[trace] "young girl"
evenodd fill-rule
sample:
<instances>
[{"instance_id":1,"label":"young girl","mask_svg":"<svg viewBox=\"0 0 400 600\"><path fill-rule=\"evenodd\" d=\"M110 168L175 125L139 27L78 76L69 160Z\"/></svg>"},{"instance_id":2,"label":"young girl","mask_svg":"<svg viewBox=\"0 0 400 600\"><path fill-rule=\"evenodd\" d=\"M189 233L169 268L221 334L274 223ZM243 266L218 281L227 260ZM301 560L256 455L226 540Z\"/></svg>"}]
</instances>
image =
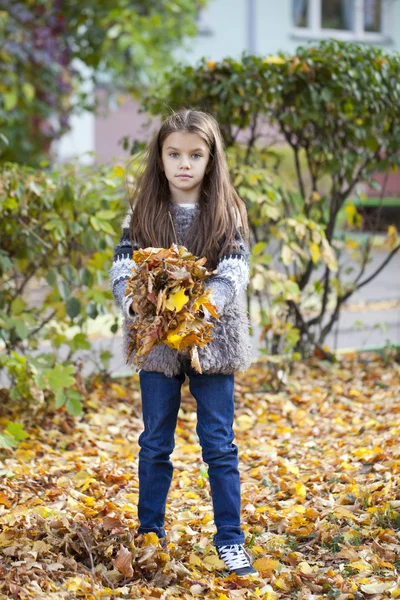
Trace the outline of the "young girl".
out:
<instances>
[{"instance_id":1,"label":"young girl","mask_svg":"<svg viewBox=\"0 0 400 600\"><path fill-rule=\"evenodd\" d=\"M233 188L228 171L220 129L215 119L207 113L184 109L167 118L148 148L146 166L138 181L131 206L122 225L122 236L115 250L113 265L110 271L110 283L115 299L123 314L124 353L127 357L129 338L128 323L137 318L131 306L132 294L125 296L126 283L135 264L132 258L133 249L156 247L169 248L176 239L198 257L207 256L206 268L218 271L206 279L206 288L211 288L210 301L216 305L220 319L215 319L204 309L204 318L212 320L215 326L212 330L213 340L198 351L202 375L190 366L189 351L181 352L162 344L153 347L139 371L144 429L139 438L139 465L138 534L155 531L165 546L166 536L164 525L167 495L172 481L173 467L170 457L175 445L174 436L181 399L181 386L188 375L190 391L197 402L197 432L202 449L203 460L207 463L217 532L213 539L218 554L230 571L239 575L258 574L244 545L245 537L240 525L241 498L237 446L233 443L234 397L234 372L247 370L251 363L251 348L248 317L242 297L248 285L249 273L249 232L245 205ZM133 353L130 364L135 368Z\"/></svg>"}]
</instances>

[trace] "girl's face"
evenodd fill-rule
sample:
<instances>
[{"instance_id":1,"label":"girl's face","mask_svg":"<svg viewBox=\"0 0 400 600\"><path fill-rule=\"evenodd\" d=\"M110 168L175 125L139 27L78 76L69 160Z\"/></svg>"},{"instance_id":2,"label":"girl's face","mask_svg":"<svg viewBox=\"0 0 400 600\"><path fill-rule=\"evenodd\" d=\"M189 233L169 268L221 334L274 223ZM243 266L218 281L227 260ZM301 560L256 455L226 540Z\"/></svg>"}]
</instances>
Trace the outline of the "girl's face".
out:
<instances>
[{"instance_id":1,"label":"girl's face","mask_svg":"<svg viewBox=\"0 0 400 600\"><path fill-rule=\"evenodd\" d=\"M204 177L210 154L207 144L201 136L196 133L191 133L184 131L172 133L165 139L162 148L162 160L164 171L170 186L171 193L174 194L174 191L186 192L193 192L196 188L200 189L201 183Z\"/></svg>"}]
</instances>

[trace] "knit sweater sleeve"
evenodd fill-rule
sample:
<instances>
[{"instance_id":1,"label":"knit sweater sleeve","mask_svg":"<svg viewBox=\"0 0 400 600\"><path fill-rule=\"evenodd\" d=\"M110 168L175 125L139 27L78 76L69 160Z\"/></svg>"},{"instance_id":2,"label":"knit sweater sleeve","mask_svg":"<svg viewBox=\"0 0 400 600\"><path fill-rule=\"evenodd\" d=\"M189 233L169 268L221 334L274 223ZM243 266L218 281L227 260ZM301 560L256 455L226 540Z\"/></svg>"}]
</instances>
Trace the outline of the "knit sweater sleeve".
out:
<instances>
[{"instance_id":1,"label":"knit sweater sleeve","mask_svg":"<svg viewBox=\"0 0 400 600\"><path fill-rule=\"evenodd\" d=\"M131 308L132 297L132 293L125 296L127 280L132 276L132 268L137 266L135 262L132 258L133 254L133 248L130 241L129 228L132 212L130 208L124 218L121 229L122 229L119 241L114 250L113 264L109 272L110 287L112 291L115 300L118 306L121 310L124 318L129 320L136 319L137 315ZM139 248L134 242L134 250Z\"/></svg>"},{"instance_id":2,"label":"knit sweater sleeve","mask_svg":"<svg viewBox=\"0 0 400 600\"><path fill-rule=\"evenodd\" d=\"M205 284L206 289L211 288L210 300L216 306L220 317L224 312L226 307L230 305L234 299L244 293L247 288L249 282L250 262L250 250L240 234L237 231L235 238L240 248L235 248L231 245L227 253L221 256L217 264L217 273L208 277ZM207 310L206 317L209 317Z\"/></svg>"}]
</instances>

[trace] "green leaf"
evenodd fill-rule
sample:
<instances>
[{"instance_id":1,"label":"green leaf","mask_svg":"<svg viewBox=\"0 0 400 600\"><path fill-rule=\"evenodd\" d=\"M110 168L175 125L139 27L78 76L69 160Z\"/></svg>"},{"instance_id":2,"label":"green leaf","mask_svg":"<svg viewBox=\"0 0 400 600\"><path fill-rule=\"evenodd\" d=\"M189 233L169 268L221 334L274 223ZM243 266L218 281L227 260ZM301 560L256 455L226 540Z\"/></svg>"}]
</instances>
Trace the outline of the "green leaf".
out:
<instances>
[{"instance_id":1,"label":"green leaf","mask_svg":"<svg viewBox=\"0 0 400 600\"><path fill-rule=\"evenodd\" d=\"M15 316L22 314L26 305L26 304L22 297L18 296L20 297L15 298L11 304L11 314Z\"/></svg>"},{"instance_id":2,"label":"green leaf","mask_svg":"<svg viewBox=\"0 0 400 600\"><path fill-rule=\"evenodd\" d=\"M6 111L10 111L14 109L17 103L18 98L16 93L15 91L11 91L2 94L4 109Z\"/></svg>"},{"instance_id":3,"label":"green leaf","mask_svg":"<svg viewBox=\"0 0 400 600\"><path fill-rule=\"evenodd\" d=\"M72 319L79 315L81 310L81 304L79 300L76 298L72 297L68 299L66 303L66 307L67 313L71 319Z\"/></svg>"},{"instance_id":4,"label":"green leaf","mask_svg":"<svg viewBox=\"0 0 400 600\"><path fill-rule=\"evenodd\" d=\"M65 395L64 391L58 391L55 395L55 408L57 409L64 405L66 403L67 399L66 395Z\"/></svg>"},{"instance_id":5,"label":"green leaf","mask_svg":"<svg viewBox=\"0 0 400 600\"><path fill-rule=\"evenodd\" d=\"M376 137L371 135L366 139L366 145L372 152L376 152L379 146L379 143Z\"/></svg>"},{"instance_id":6,"label":"green leaf","mask_svg":"<svg viewBox=\"0 0 400 600\"><path fill-rule=\"evenodd\" d=\"M73 376L74 370L75 370L73 365L68 365L58 364L52 369L45 370L43 373L47 380L49 389L55 393L60 391L71 386L75 383L75 379Z\"/></svg>"},{"instance_id":7,"label":"green leaf","mask_svg":"<svg viewBox=\"0 0 400 600\"><path fill-rule=\"evenodd\" d=\"M267 242L263 241L256 243L253 248L252 251L255 256L262 254L267 245Z\"/></svg>"},{"instance_id":8,"label":"green leaf","mask_svg":"<svg viewBox=\"0 0 400 600\"><path fill-rule=\"evenodd\" d=\"M10 211L14 210L18 207L18 203L16 198L12 197L8 197L3 203L3 209L6 210L10 210Z\"/></svg>"},{"instance_id":9,"label":"green leaf","mask_svg":"<svg viewBox=\"0 0 400 600\"><path fill-rule=\"evenodd\" d=\"M18 443L16 439L12 436L4 432L5 433L0 433L0 448L2 448L10 450L18 446Z\"/></svg>"},{"instance_id":10,"label":"green leaf","mask_svg":"<svg viewBox=\"0 0 400 600\"><path fill-rule=\"evenodd\" d=\"M68 343L72 351L81 350L89 350L91 349L91 345L85 333L82 332L77 334Z\"/></svg>"},{"instance_id":11,"label":"green leaf","mask_svg":"<svg viewBox=\"0 0 400 600\"><path fill-rule=\"evenodd\" d=\"M285 266L289 266L292 260L293 255L291 250L289 246L285 245L284 245L282 249L282 255L281 253L282 259L282 261Z\"/></svg>"},{"instance_id":12,"label":"green leaf","mask_svg":"<svg viewBox=\"0 0 400 600\"><path fill-rule=\"evenodd\" d=\"M27 82L24 82L22 86L22 90L25 97L28 102L30 102L34 99L35 95L35 89L33 85Z\"/></svg>"},{"instance_id":13,"label":"green leaf","mask_svg":"<svg viewBox=\"0 0 400 600\"><path fill-rule=\"evenodd\" d=\"M54 269L50 269L47 274L46 279L49 285L53 287L55 287L57 283L57 274L55 270Z\"/></svg>"},{"instance_id":14,"label":"green leaf","mask_svg":"<svg viewBox=\"0 0 400 600\"><path fill-rule=\"evenodd\" d=\"M109 220L113 220L116 216L116 212L111 210L100 210L102 211L98 211L96 214L97 219L108 221Z\"/></svg>"},{"instance_id":15,"label":"green leaf","mask_svg":"<svg viewBox=\"0 0 400 600\"><path fill-rule=\"evenodd\" d=\"M111 352L107 350L103 350L100 354L100 359L104 367L104 368L108 369L109 368L110 360L111 360L113 355L112 354Z\"/></svg>"},{"instance_id":16,"label":"green leaf","mask_svg":"<svg viewBox=\"0 0 400 600\"><path fill-rule=\"evenodd\" d=\"M69 390L65 393L67 394L66 408L68 413L75 416L81 415L83 411L82 404L83 396L78 392L74 390Z\"/></svg>"},{"instance_id":17,"label":"green leaf","mask_svg":"<svg viewBox=\"0 0 400 600\"><path fill-rule=\"evenodd\" d=\"M17 334L20 339L23 340L27 338L28 334L28 330L25 324L22 320L18 319L17 320L13 320L13 323Z\"/></svg>"},{"instance_id":18,"label":"green leaf","mask_svg":"<svg viewBox=\"0 0 400 600\"><path fill-rule=\"evenodd\" d=\"M9 432L15 439L19 441L27 438L28 436L21 423L13 422L9 422L6 427L5 433Z\"/></svg>"},{"instance_id":19,"label":"green leaf","mask_svg":"<svg viewBox=\"0 0 400 600\"><path fill-rule=\"evenodd\" d=\"M90 223L93 229L97 232L99 232L101 229L101 224L99 220L95 217L94 216L90 216Z\"/></svg>"}]
</instances>

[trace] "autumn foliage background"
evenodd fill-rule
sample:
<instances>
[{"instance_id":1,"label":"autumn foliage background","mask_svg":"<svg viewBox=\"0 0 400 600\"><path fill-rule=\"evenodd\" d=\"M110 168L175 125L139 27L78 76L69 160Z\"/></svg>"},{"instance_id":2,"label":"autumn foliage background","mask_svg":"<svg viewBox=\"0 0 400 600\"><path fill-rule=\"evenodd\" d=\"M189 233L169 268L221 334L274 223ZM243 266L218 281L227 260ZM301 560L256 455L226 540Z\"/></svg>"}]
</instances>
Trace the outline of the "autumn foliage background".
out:
<instances>
[{"instance_id":1,"label":"autumn foliage background","mask_svg":"<svg viewBox=\"0 0 400 600\"><path fill-rule=\"evenodd\" d=\"M348 298L377 275L400 249L396 224L387 226L382 263L367 277L365 273L372 252L371 237L360 243L350 235L364 226L358 207L360 183L374 183L374 174L398 168L400 135L399 57L376 48L332 41L298 49L294 55L202 61L194 67L175 67L160 86L161 63L174 46L170 39L178 18L170 1L145 13L145 3L138 2L134 21L129 22L123 2L103 3L90 24L90 46L84 52L77 7L56 20L55 3L7 5L0 15L1 39L19 38L19 51L10 43L0 57L2 95L0 101L0 277L1 387L0 392L0 598L192 598L353 598L400 598L400 456L398 446L400 404L400 363L398 349L389 346L376 353L341 355L325 345L326 338ZM130 92L142 92L143 107L155 116L182 103L212 112L222 126L233 181L246 203L252 235L251 267L248 297L258 299L263 349L250 370L235 377L236 433L241 474L243 527L260 576L252 581L227 575L211 543L214 527L208 477L195 431L196 405L184 383L173 457L175 473L167 505L168 547L162 549L152 534L137 539L137 439L142 427L138 376L116 380L109 371L110 353L93 349L88 324L112 315L111 332L117 336L122 323L108 286L108 271L126 207L125 165L51 164L50 143L66 130L74 108L69 102L81 76L74 72L73 59L80 55L98 76L105 52L107 65L119 83L132 73ZM263 147L259 140L265 119L276 125L288 144L279 150ZM183 0L177 3L186 10L181 36L192 32L197 3ZM127 181L139 169L141 144L132 139L132 162ZM30 291L39 284L46 290L40 303L31 302ZM44 23L50 43L39 56L36 45L44 43ZM291 178L281 166L290 155L293 167ZM350 251L359 268L350 272L346 261ZM21 66L22 54L26 65L42 60L35 71ZM88 361L95 367L91 376L82 375ZM127 52L127 40L134 42L136 54ZM20 134L27 122L30 132L26 139ZM85 9L93 12L92 2L83 2Z\"/></svg>"}]
</instances>

